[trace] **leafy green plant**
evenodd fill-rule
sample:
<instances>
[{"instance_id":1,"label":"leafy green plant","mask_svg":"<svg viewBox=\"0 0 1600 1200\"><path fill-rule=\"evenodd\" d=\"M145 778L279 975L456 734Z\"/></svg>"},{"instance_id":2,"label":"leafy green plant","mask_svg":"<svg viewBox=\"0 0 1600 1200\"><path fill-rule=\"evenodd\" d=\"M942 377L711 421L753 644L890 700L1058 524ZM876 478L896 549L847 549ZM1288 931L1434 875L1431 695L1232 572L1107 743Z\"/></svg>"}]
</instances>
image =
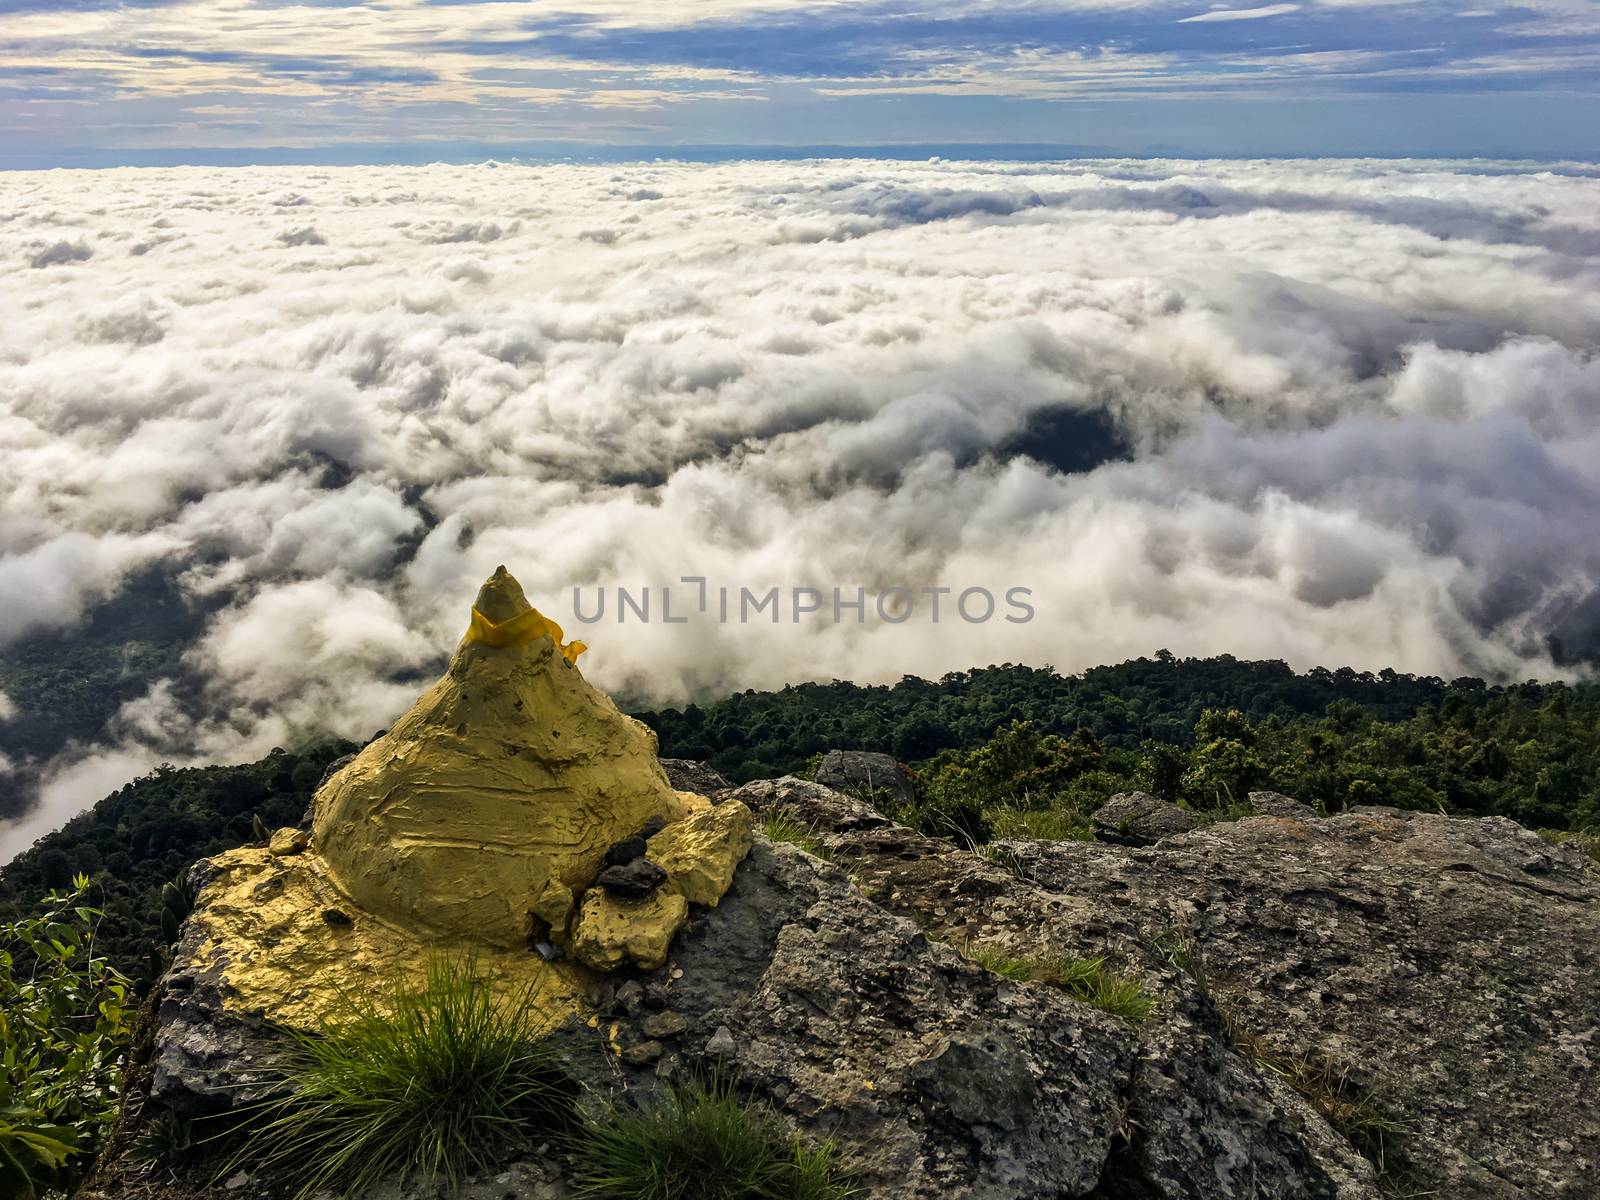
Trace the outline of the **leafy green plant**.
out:
<instances>
[{"instance_id":1,"label":"leafy green plant","mask_svg":"<svg viewBox=\"0 0 1600 1200\"><path fill-rule=\"evenodd\" d=\"M130 1157L136 1162L152 1165L173 1163L194 1146L194 1134L190 1121L174 1112L164 1111L148 1119L141 1131L129 1147Z\"/></svg>"},{"instance_id":2,"label":"leafy green plant","mask_svg":"<svg viewBox=\"0 0 1600 1200\"><path fill-rule=\"evenodd\" d=\"M84 902L90 886L87 877L77 875L66 893L51 892L36 915L0 924L0 1134L0 1195L25 1197L70 1184L73 1168L95 1150L100 1136L116 1115L123 1079L123 1056L129 1038L128 981L95 950L95 935L102 913Z\"/></svg>"},{"instance_id":3,"label":"leafy green plant","mask_svg":"<svg viewBox=\"0 0 1600 1200\"><path fill-rule=\"evenodd\" d=\"M1067 955L1013 956L996 947L979 943L969 943L959 949L963 955L988 971L1014 981L1043 983L1062 988L1077 999L1116 1016L1136 1023L1146 1019L1155 1004L1138 980L1122 976L1108 967L1104 957L1081 958Z\"/></svg>"},{"instance_id":4,"label":"leafy green plant","mask_svg":"<svg viewBox=\"0 0 1600 1200\"><path fill-rule=\"evenodd\" d=\"M573 1151L580 1194L604 1200L844 1200L855 1193L835 1164L833 1147L826 1143L808 1149L787 1133L771 1111L743 1100L728 1079L676 1085L663 1100L641 1110L612 1112L585 1125Z\"/></svg>"},{"instance_id":5,"label":"leafy green plant","mask_svg":"<svg viewBox=\"0 0 1600 1200\"><path fill-rule=\"evenodd\" d=\"M349 1017L316 1033L290 1033L291 1046L278 1065L289 1091L247 1113L247 1144L224 1170L252 1163L305 1194L329 1185L351 1193L390 1176L404 1176L431 1186L440 1181L452 1190L469 1174L493 1168L511 1148L541 1131L558 1132L569 1119L573 1089L539 1024L537 998L530 986L499 992L470 959L433 958L420 985L403 986L382 998L351 997Z\"/></svg>"},{"instance_id":6,"label":"leafy green plant","mask_svg":"<svg viewBox=\"0 0 1600 1200\"><path fill-rule=\"evenodd\" d=\"M768 812L762 819L761 826L763 834L771 841L788 843L823 861L833 861L832 854L817 835L815 827L801 820L789 810L781 808Z\"/></svg>"}]
</instances>

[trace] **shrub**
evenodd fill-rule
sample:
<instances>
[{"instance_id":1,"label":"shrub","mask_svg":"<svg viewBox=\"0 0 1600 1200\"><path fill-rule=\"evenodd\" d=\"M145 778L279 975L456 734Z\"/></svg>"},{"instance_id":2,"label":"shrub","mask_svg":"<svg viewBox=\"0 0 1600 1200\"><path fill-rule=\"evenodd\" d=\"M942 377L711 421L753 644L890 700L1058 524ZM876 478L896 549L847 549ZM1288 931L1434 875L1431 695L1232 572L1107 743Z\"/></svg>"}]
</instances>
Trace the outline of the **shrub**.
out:
<instances>
[{"instance_id":1,"label":"shrub","mask_svg":"<svg viewBox=\"0 0 1600 1200\"><path fill-rule=\"evenodd\" d=\"M128 981L95 950L95 932L102 913L82 903L90 882L79 874L67 893L50 893L40 914L0 925L0 1155L0 1195L25 1197L70 1184L74 1166L94 1151L101 1134L116 1115L123 1078L123 1056L128 1039Z\"/></svg>"},{"instance_id":2,"label":"shrub","mask_svg":"<svg viewBox=\"0 0 1600 1200\"><path fill-rule=\"evenodd\" d=\"M251 1141L228 1166L228 1172L250 1160L304 1194L328 1185L354 1192L390 1176L404 1176L430 1187L440 1181L453 1191L468 1174L492 1169L508 1151L542 1129L553 1132L565 1127L574 1090L544 1038L532 986L499 995L470 959L430 959L422 985L399 988L384 1001L353 997L351 1017L316 1034L290 1032L291 1045L279 1065L289 1092L248 1112L245 1132Z\"/></svg>"},{"instance_id":3,"label":"shrub","mask_svg":"<svg viewBox=\"0 0 1600 1200\"><path fill-rule=\"evenodd\" d=\"M613 1111L604 1119L587 1123L573 1152L580 1194L607 1200L842 1200L854 1194L835 1166L831 1144L807 1149L789 1135L770 1111L742 1100L728 1080L680 1084L654 1106L631 1112Z\"/></svg>"}]
</instances>

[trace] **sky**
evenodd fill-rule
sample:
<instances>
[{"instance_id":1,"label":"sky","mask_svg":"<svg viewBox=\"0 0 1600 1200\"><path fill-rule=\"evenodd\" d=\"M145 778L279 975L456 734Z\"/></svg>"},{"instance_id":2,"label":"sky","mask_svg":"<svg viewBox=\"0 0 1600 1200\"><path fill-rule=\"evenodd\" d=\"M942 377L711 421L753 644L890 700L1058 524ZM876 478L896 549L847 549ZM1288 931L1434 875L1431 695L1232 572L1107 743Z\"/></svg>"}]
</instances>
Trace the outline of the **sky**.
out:
<instances>
[{"instance_id":1,"label":"sky","mask_svg":"<svg viewBox=\"0 0 1600 1200\"><path fill-rule=\"evenodd\" d=\"M460 162L496 156L640 158L696 146L698 156L775 154L786 148L888 147L951 154L1006 145L1034 158L1087 154L1480 156L1543 159L1600 157L1594 115L1600 84L1600 0L1306 0L1269 4L1161 0L449 0L0 0L0 167L206 163Z\"/></svg>"},{"instance_id":2,"label":"sky","mask_svg":"<svg viewBox=\"0 0 1600 1200\"><path fill-rule=\"evenodd\" d=\"M132 169L0 173L0 656L43 635L69 638L97 613L136 629L132 579L158 571L197 614L178 678L157 675L96 734L37 763L9 762L7 734L39 698L0 694L0 781L37 780L33 815L0 831L0 859L154 764L248 760L320 733L364 739L405 709L462 634L478 583L504 562L539 606L588 644L585 677L641 708L831 677L878 683L1012 661L1076 671L1157 652L1283 659L1291 664L1517 680L1589 677L1600 650L1600 167L1437 161L924 161L789 162ZM659 592L688 575L717 588L988 589L1001 608L895 622L853 612L665 622ZM618 620L616 588L657 588L652 621ZM1027 587L1031 621L1003 601L1012 587Z\"/></svg>"}]
</instances>

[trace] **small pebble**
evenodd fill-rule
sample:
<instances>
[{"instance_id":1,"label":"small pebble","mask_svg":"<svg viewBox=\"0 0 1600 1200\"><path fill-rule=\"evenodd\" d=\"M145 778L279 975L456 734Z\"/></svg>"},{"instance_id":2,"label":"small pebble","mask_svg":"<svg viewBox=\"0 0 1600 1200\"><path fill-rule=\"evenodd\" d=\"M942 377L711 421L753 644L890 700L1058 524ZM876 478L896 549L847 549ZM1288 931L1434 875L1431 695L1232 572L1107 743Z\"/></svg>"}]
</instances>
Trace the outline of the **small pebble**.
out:
<instances>
[{"instance_id":1,"label":"small pebble","mask_svg":"<svg viewBox=\"0 0 1600 1200\"><path fill-rule=\"evenodd\" d=\"M653 1063L661 1057L664 1051L663 1045L658 1041L651 1040L630 1046L623 1050L621 1058L624 1063L630 1066L643 1066Z\"/></svg>"}]
</instances>

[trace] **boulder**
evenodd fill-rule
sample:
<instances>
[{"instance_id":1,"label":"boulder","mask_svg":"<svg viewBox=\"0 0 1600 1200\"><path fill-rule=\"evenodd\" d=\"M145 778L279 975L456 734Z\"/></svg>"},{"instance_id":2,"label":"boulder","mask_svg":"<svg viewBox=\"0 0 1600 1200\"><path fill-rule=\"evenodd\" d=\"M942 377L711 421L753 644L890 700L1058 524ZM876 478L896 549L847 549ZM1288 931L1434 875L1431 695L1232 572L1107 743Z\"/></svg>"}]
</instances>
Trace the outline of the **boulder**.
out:
<instances>
[{"instance_id":1,"label":"boulder","mask_svg":"<svg viewBox=\"0 0 1600 1200\"><path fill-rule=\"evenodd\" d=\"M622 898L596 887L585 894L571 933L571 952L579 962L595 971L610 972L630 963L644 970L654 970L666 962L669 944L687 917L687 901L680 895L662 890L639 899Z\"/></svg>"},{"instance_id":2,"label":"boulder","mask_svg":"<svg viewBox=\"0 0 1600 1200\"><path fill-rule=\"evenodd\" d=\"M517 582L502 566L482 587L471 611L470 626L442 677L388 730L322 786L316 797L312 841L342 890L367 913L438 939L464 939L508 949L524 946L530 933L526 898L539 895L552 879L577 892L591 885L609 848L655 816L670 818L687 809L658 764L653 732L620 712L574 665L582 643L563 644L561 629L531 606Z\"/></svg>"},{"instance_id":3,"label":"boulder","mask_svg":"<svg viewBox=\"0 0 1600 1200\"><path fill-rule=\"evenodd\" d=\"M713 798L723 791L730 790L733 785L717 771L704 763L684 759L662 758L660 763L672 787L677 790L691 792Z\"/></svg>"},{"instance_id":4,"label":"boulder","mask_svg":"<svg viewBox=\"0 0 1600 1200\"><path fill-rule=\"evenodd\" d=\"M754 781L737 789L731 797L744 803L755 813L761 816L783 812L822 833L845 833L890 827L895 824L869 803L821 784L788 776L779 779Z\"/></svg>"},{"instance_id":5,"label":"boulder","mask_svg":"<svg viewBox=\"0 0 1600 1200\"><path fill-rule=\"evenodd\" d=\"M733 879L735 871L750 849L753 838L753 818L749 808L735 800L708 809L668 826L651 838L648 844L649 859L665 870L667 890L677 893L692 903L715 907Z\"/></svg>"},{"instance_id":6,"label":"boulder","mask_svg":"<svg viewBox=\"0 0 1600 1200\"><path fill-rule=\"evenodd\" d=\"M1057 844L1004 841L990 859L884 820L870 821L849 796L828 801L813 784L789 779L748 784L729 795L760 811L805 812L831 854L864 896L951 946L990 946L1007 955L1107 959L1120 974L1139 979L1156 1008L1141 1025L1119 1025L1136 1050L1121 1095L1120 1136L1100 1167L1097 1195L1187 1200L1229 1200L1242 1195L1287 1200L1378 1200L1374 1168L1292 1091L1278 1086L1279 1077L1236 1048L1204 991L1161 950L1169 923L1136 924L1119 919L1130 901L1110 885L1085 895L1053 891L1026 877L1022 867L1027 848ZM1090 849L1118 859L1155 852L1084 843ZM745 884L746 866L723 908Z\"/></svg>"},{"instance_id":7,"label":"boulder","mask_svg":"<svg viewBox=\"0 0 1600 1200\"><path fill-rule=\"evenodd\" d=\"M647 838L712 807L706 796L672 788L658 760L656 735L586 681L575 663L584 648L531 605L516 580L502 566L481 586L446 672L392 726L325 779L315 795L311 830L279 829L264 847L244 847L218 855L200 868L194 906L174 955L155 1029L156 1100L181 1108L225 1107L251 1088L230 1086L224 1059L259 1040L267 1026L311 1034L348 1019L352 994L381 998L419 984L433 955L468 957L494 986L525 991L552 1025L582 1010L593 978L572 960L606 971L628 961L647 970L659 966L688 905L682 896L652 897L668 874L642 857ZM748 844L748 812L736 807L716 830L679 840L674 871L713 903ZM698 866L691 859L702 843L712 860ZM744 844L730 832L743 816Z\"/></svg>"},{"instance_id":8,"label":"boulder","mask_svg":"<svg viewBox=\"0 0 1600 1200\"><path fill-rule=\"evenodd\" d=\"M1253 791L1248 794L1249 803L1253 812L1258 815L1297 820L1316 819L1317 813L1310 806L1277 792L1271 791Z\"/></svg>"},{"instance_id":9,"label":"boulder","mask_svg":"<svg viewBox=\"0 0 1600 1200\"><path fill-rule=\"evenodd\" d=\"M1151 845L1166 837L1191 831L1201 824L1201 819L1194 814L1144 792L1116 794L1092 814L1095 837L1104 842L1135 846Z\"/></svg>"},{"instance_id":10,"label":"boulder","mask_svg":"<svg viewBox=\"0 0 1600 1200\"><path fill-rule=\"evenodd\" d=\"M914 802L915 792L909 773L893 756L883 753L853 750L830 750L825 754L814 779L818 784L859 797L871 803L880 792L887 792L889 803L886 807Z\"/></svg>"}]
</instances>

